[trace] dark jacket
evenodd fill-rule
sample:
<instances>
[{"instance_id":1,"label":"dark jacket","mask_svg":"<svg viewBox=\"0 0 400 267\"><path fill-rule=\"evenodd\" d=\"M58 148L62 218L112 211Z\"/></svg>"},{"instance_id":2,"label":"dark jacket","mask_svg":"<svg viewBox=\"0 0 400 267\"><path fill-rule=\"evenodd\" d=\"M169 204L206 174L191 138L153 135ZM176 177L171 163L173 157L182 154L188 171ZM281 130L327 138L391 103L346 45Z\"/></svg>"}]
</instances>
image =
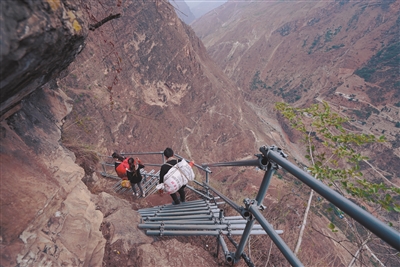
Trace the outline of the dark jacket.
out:
<instances>
[{"instance_id":1,"label":"dark jacket","mask_svg":"<svg viewBox=\"0 0 400 267\"><path fill-rule=\"evenodd\" d=\"M142 180L142 176L140 172L140 169L144 168L145 166L141 164L139 164L138 167L138 169L134 171L127 171L127 175L129 180L131 183L131 184L135 184L141 182Z\"/></svg>"}]
</instances>

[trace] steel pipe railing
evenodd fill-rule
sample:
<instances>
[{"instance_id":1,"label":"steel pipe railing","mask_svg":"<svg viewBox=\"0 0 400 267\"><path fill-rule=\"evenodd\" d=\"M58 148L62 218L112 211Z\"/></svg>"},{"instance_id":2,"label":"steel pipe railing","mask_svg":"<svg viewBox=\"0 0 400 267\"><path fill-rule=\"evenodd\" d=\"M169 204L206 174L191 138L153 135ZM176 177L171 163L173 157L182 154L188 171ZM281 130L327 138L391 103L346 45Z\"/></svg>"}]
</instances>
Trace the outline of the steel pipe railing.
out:
<instances>
[{"instance_id":1,"label":"steel pipe railing","mask_svg":"<svg viewBox=\"0 0 400 267\"><path fill-rule=\"evenodd\" d=\"M189 189L201 196L204 200L187 202L176 205L166 205L139 210L145 223L138 225L142 229L149 229L145 232L149 235L177 236L202 235L208 235L217 236L217 242L221 245L226 261L236 263L242 257L249 266L254 266L249 257L243 252L250 234L268 234L271 239L289 262L292 266L304 266L279 236L284 231L274 230L259 210L265 208L262 204L274 173L277 169L282 167L326 199L346 213L390 245L400 251L400 234L349 200L339 194L298 167L287 160L285 154L278 148L274 146L268 147L263 145L260 149L261 154L256 155L256 159L240 161L212 163L199 165L194 164L198 169L205 172L206 181L201 183L195 179L194 183L204 188L203 192L191 186L187 185ZM265 171L263 179L255 200L245 199L245 207L240 206L209 185L210 167L224 167L227 166L255 166ZM222 203L227 203L242 216L224 217L223 212L217 206ZM222 235L226 235L236 248L235 253L230 253L221 235ZM150 152L140 153L126 153L122 155L134 155L157 154L163 155L163 152ZM242 235L239 245L231 239L231 235ZM216 202L214 197L216 194L223 202ZM189 161L181 156L174 154L179 159ZM149 166L161 166L162 164L145 164ZM105 173L105 165L102 169Z\"/></svg>"},{"instance_id":2,"label":"steel pipe railing","mask_svg":"<svg viewBox=\"0 0 400 267\"><path fill-rule=\"evenodd\" d=\"M192 208L188 207L190 208L185 208L180 210L170 209L172 210L166 209L151 209L141 210L137 211L141 214L148 213L158 214L156 213L171 212L176 212L183 211L181 212L190 211L204 211L204 208L206 207L198 207ZM215 206L209 206L208 208L214 209L218 209L218 206L214 205Z\"/></svg>"},{"instance_id":3,"label":"steel pipe railing","mask_svg":"<svg viewBox=\"0 0 400 267\"><path fill-rule=\"evenodd\" d=\"M250 205L249 208L255 218L260 224L267 233L271 239L279 249L292 266L304 266L299 260L289 247L286 244L275 231L273 228L258 210L258 206L254 205Z\"/></svg>"},{"instance_id":4,"label":"steel pipe railing","mask_svg":"<svg viewBox=\"0 0 400 267\"><path fill-rule=\"evenodd\" d=\"M326 199L339 208L366 228L386 242L394 248L400 251L400 233L398 232L355 204L351 201L339 194L292 163L285 159L277 152L265 147L259 148L265 157L275 162L300 180Z\"/></svg>"},{"instance_id":5,"label":"steel pipe railing","mask_svg":"<svg viewBox=\"0 0 400 267\"><path fill-rule=\"evenodd\" d=\"M147 235L156 236L206 236L204 235L211 236L217 236L221 234L221 233L225 235L243 235L243 230L223 231L225 230L205 230L201 231L191 230L175 230L177 231L171 230L147 230L146 233ZM267 234L263 229L262 231L258 230L251 231L252 236L253 235L265 235Z\"/></svg>"},{"instance_id":6,"label":"steel pipe railing","mask_svg":"<svg viewBox=\"0 0 400 267\"><path fill-rule=\"evenodd\" d=\"M203 197L204 198L208 199L209 200L213 199L212 198L205 194L204 194L201 192L192 187L193 186L186 185L186 189L187 188L191 190L197 194Z\"/></svg>"},{"instance_id":7,"label":"steel pipe railing","mask_svg":"<svg viewBox=\"0 0 400 267\"><path fill-rule=\"evenodd\" d=\"M208 219L210 220L215 216L211 215L207 215L209 216L203 215L194 215L190 216L181 216L178 218L183 219L195 219L193 220L200 219ZM171 220L175 220L176 218L176 216L170 216L168 217L144 217L144 220L147 221L147 220L152 221L156 221Z\"/></svg>"},{"instance_id":8,"label":"steel pipe railing","mask_svg":"<svg viewBox=\"0 0 400 267\"><path fill-rule=\"evenodd\" d=\"M161 227L162 227L167 230L228 230L226 231L233 230L244 230L246 226L246 224L235 224L231 225L225 224L200 224L200 222L196 225L172 224L175 222L173 221L172 220L170 224L159 223L155 224L144 223L146 224L139 224L139 228L144 229L157 229ZM253 230L261 230L264 228L260 225L254 225L252 229ZM278 234L282 234L284 232L281 230L276 230L274 231Z\"/></svg>"},{"instance_id":9,"label":"steel pipe railing","mask_svg":"<svg viewBox=\"0 0 400 267\"><path fill-rule=\"evenodd\" d=\"M234 202L228 198L224 196L224 195L214 188L207 184L203 183L203 185L205 188L209 188L210 190L216 194L223 200L227 203L239 213L242 214L242 208Z\"/></svg>"}]
</instances>

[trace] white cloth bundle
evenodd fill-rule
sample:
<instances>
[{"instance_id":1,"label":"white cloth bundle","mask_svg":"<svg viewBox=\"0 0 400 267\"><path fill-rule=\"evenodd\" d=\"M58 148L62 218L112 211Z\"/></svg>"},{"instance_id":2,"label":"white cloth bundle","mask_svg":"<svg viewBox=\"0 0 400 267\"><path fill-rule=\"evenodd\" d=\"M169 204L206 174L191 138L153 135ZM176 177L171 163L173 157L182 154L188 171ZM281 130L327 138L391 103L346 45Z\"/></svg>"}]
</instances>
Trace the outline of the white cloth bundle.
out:
<instances>
[{"instance_id":1,"label":"white cloth bundle","mask_svg":"<svg viewBox=\"0 0 400 267\"><path fill-rule=\"evenodd\" d=\"M186 161L187 160L182 160L175 165L172 166L172 167L167 173L164 177L164 183L159 184L156 188L159 189L163 189L165 193L172 194L178 191L182 186L187 184L189 180L190 181L193 181L195 177L194 173L191 167Z\"/></svg>"}]
</instances>

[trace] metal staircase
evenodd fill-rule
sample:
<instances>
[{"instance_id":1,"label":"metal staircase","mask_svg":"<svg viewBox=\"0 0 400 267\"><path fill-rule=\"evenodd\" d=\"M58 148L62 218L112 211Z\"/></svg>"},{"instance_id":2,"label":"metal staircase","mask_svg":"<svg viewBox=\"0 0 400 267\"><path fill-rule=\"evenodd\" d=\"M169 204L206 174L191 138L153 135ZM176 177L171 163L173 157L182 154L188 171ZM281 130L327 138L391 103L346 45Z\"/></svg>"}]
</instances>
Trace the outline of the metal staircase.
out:
<instances>
[{"instance_id":1,"label":"metal staircase","mask_svg":"<svg viewBox=\"0 0 400 267\"><path fill-rule=\"evenodd\" d=\"M254 266L250 258L243 252L250 235L267 234L283 255L292 266L304 266L293 252L279 235L282 231L274 229L261 213L266 207L262 204L274 173L278 168L283 168L288 172L315 191L321 196L347 214L395 249L400 251L400 233L384 223L346 198L336 192L300 168L288 161L285 154L278 148L274 146L268 147L263 145L260 149L261 154L255 155L257 159L242 161L214 163L194 166L205 174L205 181L201 182L197 175L192 185L186 186L199 196L199 200L184 202L178 205L164 205L141 209L137 211L143 216L139 228L145 230L147 235L156 236L216 236L218 244L217 249L217 256L220 246L223 250L226 262L235 264L242 258L248 266ZM209 185L210 167L223 167L226 166L254 166L266 171L255 199L245 198L241 207ZM158 182L159 174L153 170L149 172L143 171L143 186L147 196L156 191L155 187ZM104 162L102 176L117 179L114 190L121 193L128 192L132 189L123 189L120 185L120 179L114 173L114 164ZM228 204L240 215L224 217L224 211L220 208L220 204ZM224 238L225 236L235 247L236 251L230 252ZM151 152L147 153L123 154L125 155L148 155L161 154L164 152ZM236 243L232 238L233 235L241 235L240 243ZM144 164L148 166L159 166L163 164ZM177 158L185 159L175 154Z\"/></svg>"},{"instance_id":2,"label":"metal staircase","mask_svg":"<svg viewBox=\"0 0 400 267\"><path fill-rule=\"evenodd\" d=\"M114 191L121 194L126 193L132 194L133 192L132 188L122 187L121 183L121 179L115 174L114 163L112 157L108 156L102 156L106 159L101 163L102 169L101 175L104 177L115 179L116 181L113 187ZM144 192L146 196L150 195L156 191L156 186L159 180L159 171L156 172L155 170L147 171L143 169L140 169L143 178L142 181L142 187Z\"/></svg>"},{"instance_id":3,"label":"metal staircase","mask_svg":"<svg viewBox=\"0 0 400 267\"><path fill-rule=\"evenodd\" d=\"M218 207L219 204L223 204L226 202L221 202L213 203L207 200L198 200L181 203L180 205L167 205L157 206L150 208L140 209L139 212L141 214L143 223L138 226L142 229L151 229L146 231L146 235L171 236L176 236L183 235L187 236L194 235L206 235L217 236L221 234L228 235L242 235L247 221L241 216L232 216L224 217L223 210ZM259 224L254 224L250 234L265 235L266 233ZM278 230L277 233L280 234L284 231Z\"/></svg>"}]
</instances>

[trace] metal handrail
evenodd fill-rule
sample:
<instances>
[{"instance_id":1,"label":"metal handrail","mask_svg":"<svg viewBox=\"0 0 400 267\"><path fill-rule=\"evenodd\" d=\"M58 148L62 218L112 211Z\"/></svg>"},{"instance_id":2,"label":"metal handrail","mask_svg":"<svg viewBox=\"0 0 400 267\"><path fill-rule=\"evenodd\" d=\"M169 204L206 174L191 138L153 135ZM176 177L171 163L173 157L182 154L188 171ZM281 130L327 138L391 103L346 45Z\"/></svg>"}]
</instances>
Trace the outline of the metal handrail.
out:
<instances>
[{"instance_id":1,"label":"metal handrail","mask_svg":"<svg viewBox=\"0 0 400 267\"><path fill-rule=\"evenodd\" d=\"M274 173L279 168L283 168L312 189L346 213L394 248L400 251L400 233L395 230L349 200L336 192L286 159L286 155L276 146L264 146L259 148L261 153L256 155L257 159L240 161L212 163L199 165L193 164L206 174L206 180L203 184L195 180L194 183L206 189L204 193L188 185L187 187L204 199L216 201L209 191L216 195L240 214L243 231L234 233L242 236L238 244L230 237L232 230L225 231L224 227L226 222L220 210L220 220L216 219L217 209L212 210L210 215L202 214L192 207L191 213L185 212L188 206L184 205L180 207L174 206L165 207L164 216L156 217L148 216L153 214L153 209L142 211L143 217L147 224L157 224L143 228L155 229L160 225L172 224L172 226L166 226L165 229L185 229L180 231L164 231L164 225L162 230L152 230L145 232L149 235L208 235L217 236L217 241L221 247L228 262L237 263L242 257L249 266L254 266L249 257L243 251L250 235L259 233L259 226L265 231L291 265L296 266L303 266L294 253L278 235L282 232L273 228L260 212L264 208L262 204ZM226 166L255 166L266 171L255 200L246 198L244 202L245 206L240 206L209 185L208 176L211 172L210 167L223 167ZM228 238L236 248L235 253L229 253L221 235L226 233ZM163 154L163 152L139 152L135 153L125 153L121 155L140 155ZM205 226L213 223L219 223L224 226ZM177 158L189 161L175 153ZM163 164L145 164L151 166L160 166ZM180 214L178 220L174 214ZM210 231L210 229L218 229L218 231ZM177 226L182 223L187 226ZM256 220L260 225L255 226ZM190 204L186 205L202 205L200 204Z\"/></svg>"},{"instance_id":2,"label":"metal handrail","mask_svg":"<svg viewBox=\"0 0 400 267\"><path fill-rule=\"evenodd\" d=\"M159 151L161 152L142 152L126 153L122 153L121 151L120 155L125 156L145 155L162 155L163 157L163 151ZM195 162L193 166L196 166L198 169L207 173L212 173L210 169L200 165L196 163ZM154 166L161 167L163 164L146 163L146 166ZM191 161L177 154L175 154L173 155L179 159L183 159L187 161L188 162L190 162ZM109 158L111 159L113 157L106 155L99 155L97 156ZM102 163L105 164L109 164L107 163Z\"/></svg>"},{"instance_id":3,"label":"metal handrail","mask_svg":"<svg viewBox=\"0 0 400 267\"><path fill-rule=\"evenodd\" d=\"M255 220L260 223L288 261L294 266L303 266L303 265L282 239L275 233L272 227L259 211L262 207L262 201L264 198L274 171L281 167L286 170L326 199L342 210L384 241L394 248L400 251L400 233L387 225L366 211L313 177L286 159L286 155L278 148L275 146L268 147L264 146L259 149L262 154L258 154L256 160L251 160L231 162L222 162L202 165L209 167L236 166L256 166L266 171L265 175L255 200L245 199L244 202L246 208L240 207L236 204L234 204L209 185L207 187L222 198L245 218L249 219L245 230L235 253L234 262L237 262L243 255L243 250L246 243Z\"/></svg>"},{"instance_id":4,"label":"metal handrail","mask_svg":"<svg viewBox=\"0 0 400 267\"><path fill-rule=\"evenodd\" d=\"M266 157L270 160L274 161L311 188L323 197L335 205L350 216L394 248L400 251L400 233L396 231L363 209L352 202L313 177L309 174L282 157L275 151L262 147L260 150L263 154Z\"/></svg>"}]
</instances>

